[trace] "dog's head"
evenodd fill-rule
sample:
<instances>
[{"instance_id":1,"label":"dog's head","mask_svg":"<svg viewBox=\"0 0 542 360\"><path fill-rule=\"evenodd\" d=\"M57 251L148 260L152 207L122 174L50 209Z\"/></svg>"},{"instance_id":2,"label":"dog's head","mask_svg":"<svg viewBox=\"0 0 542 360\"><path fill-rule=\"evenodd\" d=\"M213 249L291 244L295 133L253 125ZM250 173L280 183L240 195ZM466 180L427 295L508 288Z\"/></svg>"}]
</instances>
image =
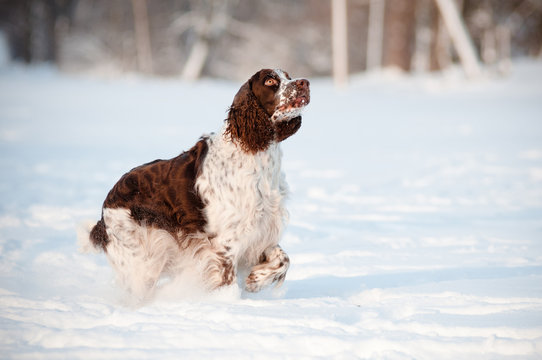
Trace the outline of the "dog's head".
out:
<instances>
[{"instance_id":1,"label":"dog's head","mask_svg":"<svg viewBox=\"0 0 542 360\"><path fill-rule=\"evenodd\" d=\"M238 140L241 146L245 151L254 152L265 150L272 141L282 141L295 133L301 125L301 112L310 101L309 81L305 79L291 79L288 73L277 69L262 69L255 74L245 83L241 87L235 97L229 112L227 132L231 135L233 140Z\"/></svg>"}]
</instances>

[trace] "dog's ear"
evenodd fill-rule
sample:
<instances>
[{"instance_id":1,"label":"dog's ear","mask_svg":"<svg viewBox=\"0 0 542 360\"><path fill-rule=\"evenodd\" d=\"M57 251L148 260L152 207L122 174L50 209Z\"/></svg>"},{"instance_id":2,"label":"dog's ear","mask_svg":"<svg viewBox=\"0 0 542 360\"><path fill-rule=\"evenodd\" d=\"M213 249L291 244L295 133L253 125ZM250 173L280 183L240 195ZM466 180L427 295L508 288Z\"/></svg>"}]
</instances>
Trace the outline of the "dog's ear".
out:
<instances>
[{"instance_id":1,"label":"dog's ear","mask_svg":"<svg viewBox=\"0 0 542 360\"><path fill-rule=\"evenodd\" d=\"M230 135L232 141L238 143L243 150L247 152L254 153L265 150L274 139L274 129L269 116L260 104L252 90L252 85L253 77L242 85L235 97L228 113L226 133Z\"/></svg>"}]
</instances>

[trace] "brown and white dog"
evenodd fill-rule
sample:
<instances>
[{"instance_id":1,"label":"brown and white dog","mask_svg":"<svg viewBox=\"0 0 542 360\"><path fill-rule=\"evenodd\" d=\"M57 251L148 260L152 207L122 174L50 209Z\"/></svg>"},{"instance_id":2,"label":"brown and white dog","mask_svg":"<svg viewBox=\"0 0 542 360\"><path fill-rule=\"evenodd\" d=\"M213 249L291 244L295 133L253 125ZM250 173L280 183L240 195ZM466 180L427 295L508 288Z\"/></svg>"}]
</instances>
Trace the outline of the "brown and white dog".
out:
<instances>
[{"instance_id":1,"label":"brown and white dog","mask_svg":"<svg viewBox=\"0 0 542 360\"><path fill-rule=\"evenodd\" d=\"M284 203L288 190L281 168L281 152L279 144L298 130L301 125L301 111L310 101L309 80L292 78L282 70L263 69L252 76L240 89L235 97L222 130L218 133L203 137L189 150L170 160L158 160L135 168L126 174L115 184L104 201L101 220L83 237L84 245L103 250L116 271L121 284L138 299L146 299L152 294L160 277L164 275L173 277L185 271L197 274L205 288L210 290L234 283L240 273L248 274L244 280L246 291L255 292L272 283L282 284L289 266L289 259L278 243L288 215Z\"/></svg>"}]
</instances>

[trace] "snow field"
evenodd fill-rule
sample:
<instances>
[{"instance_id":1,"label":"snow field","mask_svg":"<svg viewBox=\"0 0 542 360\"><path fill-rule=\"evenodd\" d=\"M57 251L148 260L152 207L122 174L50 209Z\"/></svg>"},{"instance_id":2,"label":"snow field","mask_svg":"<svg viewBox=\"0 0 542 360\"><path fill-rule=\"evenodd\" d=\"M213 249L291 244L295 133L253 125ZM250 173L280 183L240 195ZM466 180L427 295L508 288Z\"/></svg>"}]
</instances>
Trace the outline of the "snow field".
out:
<instances>
[{"instance_id":1,"label":"snow field","mask_svg":"<svg viewBox=\"0 0 542 360\"><path fill-rule=\"evenodd\" d=\"M84 219L98 219L101 204L108 190L122 174L133 167L156 158L168 158L191 146L201 134L218 130L239 84L215 81L190 84L154 79L96 79L60 74L50 68L0 68L0 197L0 350L3 358L106 359L192 358L251 359L534 359L542 357L542 86L542 63L518 62L510 78L489 78L469 83L452 74L404 77L388 72L355 77L348 91L336 92L328 80L312 80L311 101L299 133L284 143L284 169L292 191L289 205L290 223L281 242L292 262L284 287L247 295L236 286L205 296L188 284L166 284L152 304L139 308L129 307L114 284L112 272L103 255L78 254L74 227Z\"/></svg>"}]
</instances>

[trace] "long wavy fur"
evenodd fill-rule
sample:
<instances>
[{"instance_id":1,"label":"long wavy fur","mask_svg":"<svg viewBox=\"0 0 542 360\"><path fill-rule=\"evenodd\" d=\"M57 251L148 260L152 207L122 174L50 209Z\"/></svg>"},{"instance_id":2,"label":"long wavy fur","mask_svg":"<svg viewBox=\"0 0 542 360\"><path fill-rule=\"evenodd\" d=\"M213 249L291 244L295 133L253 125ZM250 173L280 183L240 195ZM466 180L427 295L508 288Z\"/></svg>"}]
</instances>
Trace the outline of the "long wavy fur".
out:
<instances>
[{"instance_id":1,"label":"long wavy fur","mask_svg":"<svg viewBox=\"0 0 542 360\"><path fill-rule=\"evenodd\" d=\"M248 80L240 89L235 97L228 114L226 133L230 135L232 140L240 145L243 150L250 153L254 153L265 150L275 138L275 132L270 117L262 107L252 91L251 86L251 80Z\"/></svg>"}]
</instances>

